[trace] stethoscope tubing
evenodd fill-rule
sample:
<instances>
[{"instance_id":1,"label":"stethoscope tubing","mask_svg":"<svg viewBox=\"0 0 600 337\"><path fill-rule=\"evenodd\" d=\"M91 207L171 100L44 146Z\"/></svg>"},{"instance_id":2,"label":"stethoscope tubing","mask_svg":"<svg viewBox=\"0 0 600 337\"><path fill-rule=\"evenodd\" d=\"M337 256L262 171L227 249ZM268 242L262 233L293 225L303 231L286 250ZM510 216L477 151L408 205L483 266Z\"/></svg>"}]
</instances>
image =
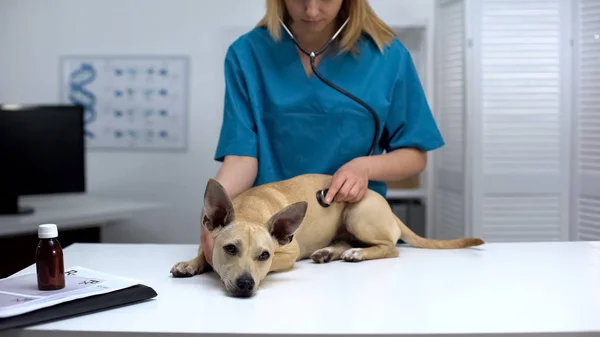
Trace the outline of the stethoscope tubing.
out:
<instances>
[{"instance_id":1,"label":"stethoscope tubing","mask_svg":"<svg viewBox=\"0 0 600 337\"><path fill-rule=\"evenodd\" d=\"M336 85L322 76L316 68L315 61L317 57L326 51L348 23L350 19L346 19L344 23L333 36L329 39L327 43L317 51L311 52L307 50L297 41L292 33L280 19L281 24L287 32L297 47L305 54L310 57L311 68L314 74L323 82L337 91L353 100L362 106L371 113L375 126L375 133L367 156L370 156L374 154L380 130L380 119L374 109L365 102L354 95Z\"/></svg>"},{"instance_id":2,"label":"stethoscope tubing","mask_svg":"<svg viewBox=\"0 0 600 337\"><path fill-rule=\"evenodd\" d=\"M327 50L350 20L348 18L334 35L319 50L311 52L307 50L297 41L292 33L280 19L281 24L287 32L297 47L305 54L310 57L311 68L313 72L322 82L344 95L358 103L371 113L374 121L375 127L374 126L375 131L371 145L367 156L373 155L376 147L378 138L380 131L380 120L374 109L365 102L354 95L341 88L325 78L320 74L316 68L315 62L316 58ZM319 204L325 208L329 207L330 205L326 203L325 199L328 189L327 189L317 191L316 197Z\"/></svg>"}]
</instances>

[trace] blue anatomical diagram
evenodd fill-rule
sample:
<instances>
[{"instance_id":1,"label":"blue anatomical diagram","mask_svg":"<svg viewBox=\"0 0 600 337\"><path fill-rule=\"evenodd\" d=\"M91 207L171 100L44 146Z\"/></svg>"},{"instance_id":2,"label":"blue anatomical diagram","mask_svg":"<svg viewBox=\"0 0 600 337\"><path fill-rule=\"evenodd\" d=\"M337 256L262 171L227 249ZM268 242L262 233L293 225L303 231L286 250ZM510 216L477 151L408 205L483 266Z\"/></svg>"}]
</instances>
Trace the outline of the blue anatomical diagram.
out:
<instances>
[{"instance_id":1,"label":"blue anatomical diagram","mask_svg":"<svg viewBox=\"0 0 600 337\"><path fill-rule=\"evenodd\" d=\"M97 119L97 113L95 109L96 99L95 95L90 91L86 89L86 86L93 82L96 78L96 71L92 65L87 63L82 63L79 68L70 73L70 77L69 100L72 104L84 106L85 115L84 122L87 125ZM94 138L94 134L86 128L85 135L89 138Z\"/></svg>"}]
</instances>

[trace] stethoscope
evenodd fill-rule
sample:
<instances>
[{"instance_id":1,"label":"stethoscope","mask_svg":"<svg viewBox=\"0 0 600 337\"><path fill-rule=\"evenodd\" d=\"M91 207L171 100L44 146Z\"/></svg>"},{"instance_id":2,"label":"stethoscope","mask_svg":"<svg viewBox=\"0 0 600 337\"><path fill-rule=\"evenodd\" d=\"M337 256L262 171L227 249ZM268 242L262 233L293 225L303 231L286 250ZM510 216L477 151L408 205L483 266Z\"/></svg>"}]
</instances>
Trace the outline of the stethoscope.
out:
<instances>
[{"instance_id":1,"label":"stethoscope","mask_svg":"<svg viewBox=\"0 0 600 337\"><path fill-rule=\"evenodd\" d=\"M335 34L330 38L326 44L317 51L309 52L296 40L294 36L281 19L279 20L281 24L287 32L297 47L305 54L310 57L310 62L313 73L323 82L334 89L358 103L370 112L373 118L375 126L375 131L370 149L367 156L373 155L377 142L378 137L380 130L380 121L376 112L368 104L324 78L317 70L315 64L316 57L324 53L329 47L347 24L349 20L349 17ZM325 199L328 189L325 189L317 191L317 200L322 207L329 207L330 205L326 203Z\"/></svg>"}]
</instances>

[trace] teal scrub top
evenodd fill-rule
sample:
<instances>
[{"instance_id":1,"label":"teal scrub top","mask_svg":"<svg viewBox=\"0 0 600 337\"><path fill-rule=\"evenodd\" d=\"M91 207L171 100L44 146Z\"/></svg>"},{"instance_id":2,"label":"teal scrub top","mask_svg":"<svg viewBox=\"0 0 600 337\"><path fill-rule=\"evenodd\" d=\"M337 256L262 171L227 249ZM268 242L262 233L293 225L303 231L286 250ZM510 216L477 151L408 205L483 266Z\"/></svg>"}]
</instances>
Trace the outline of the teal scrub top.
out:
<instances>
[{"instance_id":1,"label":"teal scrub top","mask_svg":"<svg viewBox=\"0 0 600 337\"><path fill-rule=\"evenodd\" d=\"M359 104L323 83L316 75L307 76L293 41L283 30L279 41L275 41L264 27L256 27L233 42L228 48L224 62L225 78L224 112L220 135L214 159L222 162L227 155L250 156L258 159L258 172L254 185L283 180L302 174L313 173L333 174L342 166L353 159L368 154L374 132L374 122L370 113ZM359 54L333 52L325 56L316 68L322 76L369 104L378 114L382 126L375 154L407 147L430 151L444 146L444 141L434 119L409 52L397 38L381 53L374 42L363 35L358 42ZM385 197L387 190L385 182L369 181L369 187Z\"/></svg>"}]
</instances>

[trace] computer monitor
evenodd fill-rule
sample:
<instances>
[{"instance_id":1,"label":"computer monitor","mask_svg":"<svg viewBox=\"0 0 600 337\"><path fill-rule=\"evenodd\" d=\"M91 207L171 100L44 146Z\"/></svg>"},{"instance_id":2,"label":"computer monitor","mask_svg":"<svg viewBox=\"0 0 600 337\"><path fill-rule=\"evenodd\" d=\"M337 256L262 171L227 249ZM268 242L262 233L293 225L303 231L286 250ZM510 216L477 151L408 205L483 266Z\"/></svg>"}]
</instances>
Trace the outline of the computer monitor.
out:
<instances>
[{"instance_id":1,"label":"computer monitor","mask_svg":"<svg viewBox=\"0 0 600 337\"><path fill-rule=\"evenodd\" d=\"M84 122L84 110L82 106L61 105L10 106L0 104L0 215L32 214L34 208L19 204L19 196L86 192Z\"/></svg>"}]
</instances>

